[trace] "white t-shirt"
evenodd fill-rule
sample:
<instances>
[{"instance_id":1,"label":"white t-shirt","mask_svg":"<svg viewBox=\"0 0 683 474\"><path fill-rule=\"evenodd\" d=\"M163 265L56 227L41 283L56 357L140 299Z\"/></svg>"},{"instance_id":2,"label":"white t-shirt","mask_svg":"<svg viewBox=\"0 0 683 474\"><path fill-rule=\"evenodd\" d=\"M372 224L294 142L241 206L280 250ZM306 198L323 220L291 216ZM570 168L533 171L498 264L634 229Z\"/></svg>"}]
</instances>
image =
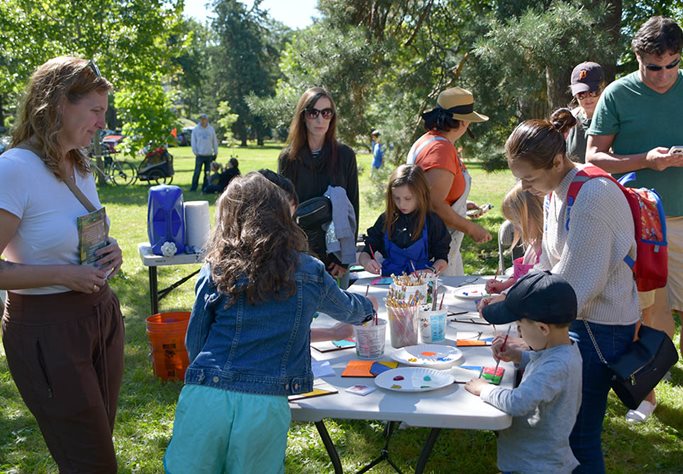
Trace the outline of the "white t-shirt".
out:
<instances>
[{"instance_id":1,"label":"white t-shirt","mask_svg":"<svg viewBox=\"0 0 683 474\"><path fill-rule=\"evenodd\" d=\"M63 181L58 180L37 155L25 149L12 148L0 156L0 208L18 217L21 221L15 235L1 254L5 260L16 263L34 265L79 264L77 218L89 213ZM98 197L93 175L82 176L75 171L76 184L96 208L102 207ZM54 286L16 290L11 290L23 294L48 294L69 291L68 287L56 285Z\"/></svg>"}]
</instances>

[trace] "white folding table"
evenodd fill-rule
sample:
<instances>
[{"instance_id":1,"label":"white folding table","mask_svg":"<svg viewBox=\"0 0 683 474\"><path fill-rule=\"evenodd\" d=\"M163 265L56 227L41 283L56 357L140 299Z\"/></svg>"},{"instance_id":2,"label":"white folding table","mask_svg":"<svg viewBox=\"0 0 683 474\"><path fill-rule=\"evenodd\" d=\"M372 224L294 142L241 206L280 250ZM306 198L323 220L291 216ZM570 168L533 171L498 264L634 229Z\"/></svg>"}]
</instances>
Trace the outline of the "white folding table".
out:
<instances>
[{"instance_id":1,"label":"white folding table","mask_svg":"<svg viewBox=\"0 0 683 474\"><path fill-rule=\"evenodd\" d=\"M344 378L339 376L349 361L356 358L355 349L347 349L338 351L322 353L312 350L312 356L318 361L329 361L336 374L323 379L338 390L339 394L303 399L290 403L293 420L315 423L330 457L336 473L343 472L340 459L324 424L324 418L375 420L388 422L385 431L385 447L380 456L360 472L364 472L383 460L387 460L397 470L388 453L388 441L396 427L401 423L414 427L429 427L431 431L424 445L416 466L415 473L422 473L441 429L501 430L509 427L512 420L511 416L487 404L465 390L463 384L456 383L434 391L402 393L379 388L366 396L359 396L345 391L345 388L358 384L374 385L373 379L364 378ZM474 301L459 300L452 295L453 289L465 283L482 283L486 280L473 277L442 277L439 283L448 289L444 304L455 315L449 316L448 320L458 319L467 322L450 323L447 328L447 340L442 344L455 345L456 331L466 338L493 336L496 329L503 332L508 326L494 328L478 318ZM460 347L464 355L461 365L490 366L495 365L490 347ZM383 300L389 288L385 286L369 286L369 294L377 297L380 303L379 318L387 319ZM514 364L501 362L501 367L506 368L501 387L512 387L515 379ZM360 279L349 290L363 295L368 287L362 283L368 280ZM388 326L384 360L391 360L391 353L397 350L391 347Z\"/></svg>"},{"instance_id":2,"label":"white folding table","mask_svg":"<svg viewBox=\"0 0 683 474\"><path fill-rule=\"evenodd\" d=\"M181 285L198 273L199 269L182 278L168 287L158 291L158 286L157 267L164 266L185 265L202 263L203 259L203 253L179 254L169 257L153 254L152 249L149 243L139 243L138 248L140 257L143 265L148 266L151 314L155 314L159 312L159 301L165 297L169 292Z\"/></svg>"}]
</instances>

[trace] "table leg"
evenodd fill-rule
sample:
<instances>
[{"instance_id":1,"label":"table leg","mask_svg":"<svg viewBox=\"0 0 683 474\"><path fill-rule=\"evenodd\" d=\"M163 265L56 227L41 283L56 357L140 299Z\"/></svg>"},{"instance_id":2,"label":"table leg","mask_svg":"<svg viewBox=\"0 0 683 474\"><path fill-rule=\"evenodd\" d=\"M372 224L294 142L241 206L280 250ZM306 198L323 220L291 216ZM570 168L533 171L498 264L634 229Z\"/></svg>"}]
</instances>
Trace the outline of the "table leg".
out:
<instances>
[{"instance_id":1,"label":"table leg","mask_svg":"<svg viewBox=\"0 0 683 474\"><path fill-rule=\"evenodd\" d=\"M334 445L323 421L322 420L314 423L317 429L333 465L335 474L342 474L343 470L339 456L335 446Z\"/></svg>"},{"instance_id":2,"label":"table leg","mask_svg":"<svg viewBox=\"0 0 683 474\"><path fill-rule=\"evenodd\" d=\"M156 266L149 266L149 288L150 292L151 314L153 315L158 313L159 306L158 291L157 270Z\"/></svg>"},{"instance_id":3,"label":"table leg","mask_svg":"<svg viewBox=\"0 0 683 474\"><path fill-rule=\"evenodd\" d=\"M423 473L432 450L435 443L440 433L441 429L439 428L432 428L428 437L423 447L415 469L415 474L421 474Z\"/></svg>"},{"instance_id":4,"label":"table leg","mask_svg":"<svg viewBox=\"0 0 683 474\"><path fill-rule=\"evenodd\" d=\"M362 474L368 471L376 465L385 460L388 462L397 473L402 474L402 472L398 466L390 459L389 452L389 444L391 437L400 424L400 422L394 421L388 421L385 426L384 435L385 442L379 456L356 473L358 474Z\"/></svg>"}]
</instances>

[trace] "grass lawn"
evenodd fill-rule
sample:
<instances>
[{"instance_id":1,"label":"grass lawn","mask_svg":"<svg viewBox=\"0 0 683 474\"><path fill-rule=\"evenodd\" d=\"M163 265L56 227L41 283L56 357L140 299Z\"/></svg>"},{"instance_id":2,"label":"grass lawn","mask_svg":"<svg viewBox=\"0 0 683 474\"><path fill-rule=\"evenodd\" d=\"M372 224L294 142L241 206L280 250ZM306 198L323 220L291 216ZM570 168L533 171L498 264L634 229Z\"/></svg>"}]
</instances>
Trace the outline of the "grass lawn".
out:
<instances>
[{"instance_id":1,"label":"grass lawn","mask_svg":"<svg viewBox=\"0 0 683 474\"><path fill-rule=\"evenodd\" d=\"M108 187L100 189L100 196L112 220L111 235L117 238L124 251L123 271L111 282L122 303L126 322L125 373L114 436L119 462L119 471L123 473L162 473L162 457L171 435L175 404L182 383L163 383L152 375L144 321L149 314L148 276L137 254L137 243L147 241L146 219L147 185L137 184L129 187ZM661 384L658 390L659 405L652 419L643 425L631 426L624 421L626 410L614 395L610 395L603 436L608 472L622 473L665 472L683 472L683 370L680 362L672 371L672 381ZM0 347L0 472L17 473L56 472L36 424L24 405L9 375L4 354ZM493 432L443 430L427 465L427 472L442 473L461 472L490 473L497 472L495 461L495 437ZM509 172L485 173L473 162L468 166L473 175L474 189L470 198L480 203L491 202L496 207L480 220L493 234L495 240L479 247L466 237L463 244L465 267L468 273L493 273L497 264L497 246L495 236L501 222L500 205L502 198L514 181ZM383 445L382 424L378 422L330 420L325 424L341 456L345 471L355 471L378 455ZM286 462L287 471L294 473L333 472L322 442L312 424L293 423L290 431ZM393 460L406 472L411 472L429 429L407 429L398 431L392 440L391 451ZM276 169L276 158L281 147L273 145L262 148L220 149L218 162L225 163L231 155L237 155L243 173L261 168ZM358 158L361 171L361 232L373 224L383 205L369 178L371 156L362 153ZM185 189L185 201L205 199L200 193L188 193L194 162L190 148L172 148L176 173L173 183ZM171 293L161 303L162 311L189 310L193 301L193 285L189 282ZM163 288L192 271L194 266L162 267L159 271L159 287ZM379 473L393 472L385 462L371 471ZM216 197L209 197L212 207Z\"/></svg>"}]
</instances>

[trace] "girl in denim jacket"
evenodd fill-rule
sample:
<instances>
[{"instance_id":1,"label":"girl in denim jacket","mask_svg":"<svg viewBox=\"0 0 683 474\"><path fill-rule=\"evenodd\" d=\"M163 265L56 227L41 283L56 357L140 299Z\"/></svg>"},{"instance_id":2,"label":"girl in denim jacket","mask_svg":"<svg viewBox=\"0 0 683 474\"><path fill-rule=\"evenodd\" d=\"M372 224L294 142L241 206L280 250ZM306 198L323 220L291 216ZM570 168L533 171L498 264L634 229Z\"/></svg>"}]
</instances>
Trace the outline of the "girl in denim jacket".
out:
<instances>
[{"instance_id":1,"label":"girl in denim jacket","mask_svg":"<svg viewBox=\"0 0 683 474\"><path fill-rule=\"evenodd\" d=\"M312 390L313 377L310 358L310 324L315 313L321 311L342 322L360 324L372 317L376 304L369 299L340 290L320 261L308 255L306 238L291 217L289 204L283 191L258 173L235 178L217 202L217 220L207 251L206 261L196 286L196 298L187 332L186 343L191 363L178 401L172 438L164 459L165 471L171 473L215 473L228 472L251 473L283 473L287 434L291 418L287 396Z\"/></svg>"}]
</instances>

